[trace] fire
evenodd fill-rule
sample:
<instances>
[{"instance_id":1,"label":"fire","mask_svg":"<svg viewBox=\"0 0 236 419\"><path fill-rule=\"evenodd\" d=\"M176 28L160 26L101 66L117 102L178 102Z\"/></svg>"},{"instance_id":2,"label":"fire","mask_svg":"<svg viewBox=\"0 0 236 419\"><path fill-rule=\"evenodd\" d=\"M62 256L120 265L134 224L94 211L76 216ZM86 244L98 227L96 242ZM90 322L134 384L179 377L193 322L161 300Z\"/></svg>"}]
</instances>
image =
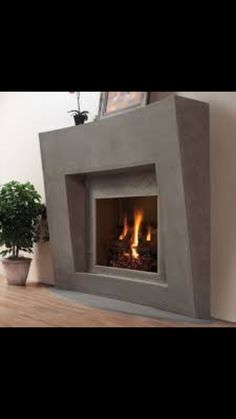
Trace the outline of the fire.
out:
<instances>
[{"instance_id":1,"label":"fire","mask_svg":"<svg viewBox=\"0 0 236 419\"><path fill-rule=\"evenodd\" d=\"M146 236L146 241L150 242L151 240L151 226L148 226L147 237Z\"/></svg>"},{"instance_id":2,"label":"fire","mask_svg":"<svg viewBox=\"0 0 236 419\"><path fill-rule=\"evenodd\" d=\"M133 238L131 244L131 250L132 256L134 259L138 259L139 258L139 254L137 251L137 250L139 243L139 233L140 229L143 219L143 212L140 210L136 210L134 214L134 229Z\"/></svg>"},{"instance_id":3,"label":"fire","mask_svg":"<svg viewBox=\"0 0 236 419\"><path fill-rule=\"evenodd\" d=\"M131 255L130 255L133 259L137 259L139 258L139 254L137 250L139 245L139 238L140 228L143 221L143 211L141 210L135 210L134 215L134 226L132 239L130 245ZM125 216L124 219L124 224L123 231L119 237L119 240L124 240L129 232L129 228L127 216ZM150 242L151 240L151 229L150 231ZM128 256L129 254L128 253L123 256Z\"/></svg>"},{"instance_id":4,"label":"fire","mask_svg":"<svg viewBox=\"0 0 236 419\"><path fill-rule=\"evenodd\" d=\"M129 205L122 208L121 206L123 224L120 226L118 216L118 221L116 229L114 229L113 238L111 237L109 241L108 256L107 266L120 269L130 269L138 271L154 272L158 272L157 267L157 229L155 217L151 217L151 214L146 214L144 208L138 203L131 206ZM104 264L103 260L101 260L101 264Z\"/></svg>"},{"instance_id":5,"label":"fire","mask_svg":"<svg viewBox=\"0 0 236 419\"><path fill-rule=\"evenodd\" d=\"M123 239L127 236L129 229L127 216L125 216L124 221L124 228L122 234L120 235L119 240L125 240Z\"/></svg>"}]
</instances>

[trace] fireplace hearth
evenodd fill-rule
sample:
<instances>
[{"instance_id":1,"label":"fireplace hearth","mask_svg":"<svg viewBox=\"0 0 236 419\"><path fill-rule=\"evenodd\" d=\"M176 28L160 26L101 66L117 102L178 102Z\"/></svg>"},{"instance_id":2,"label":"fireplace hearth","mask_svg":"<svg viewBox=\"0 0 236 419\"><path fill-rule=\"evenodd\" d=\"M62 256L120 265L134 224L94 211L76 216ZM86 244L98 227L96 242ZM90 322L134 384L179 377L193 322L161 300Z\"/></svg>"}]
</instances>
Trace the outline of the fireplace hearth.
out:
<instances>
[{"instance_id":1,"label":"fireplace hearth","mask_svg":"<svg viewBox=\"0 0 236 419\"><path fill-rule=\"evenodd\" d=\"M193 317L210 318L210 193L209 160L209 108L207 104L173 95L148 106L84 125L40 134L40 142L45 184L48 218L56 282L55 287L119 299Z\"/></svg>"}]
</instances>

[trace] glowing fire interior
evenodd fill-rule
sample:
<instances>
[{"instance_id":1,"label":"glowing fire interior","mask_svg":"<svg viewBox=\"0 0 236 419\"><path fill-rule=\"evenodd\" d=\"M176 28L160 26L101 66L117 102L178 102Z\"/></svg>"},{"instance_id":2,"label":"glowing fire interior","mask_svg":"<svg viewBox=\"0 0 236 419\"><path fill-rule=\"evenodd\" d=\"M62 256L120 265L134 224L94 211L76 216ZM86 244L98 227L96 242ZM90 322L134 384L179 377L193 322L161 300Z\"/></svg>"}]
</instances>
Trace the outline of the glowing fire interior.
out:
<instances>
[{"instance_id":1,"label":"glowing fire interior","mask_svg":"<svg viewBox=\"0 0 236 419\"><path fill-rule=\"evenodd\" d=\"M127 216L125 216L124 221L124 226L123 231L119 238L119 240L124 240L128 233L129 229L128 225L128 221Z\"/></svg>"},{"instance_id":2,"label":"glowing fire interior","mask_svg":"<svg viewBox=\"0 0 236 419\"><path fill-rule=\"evenodd\" d=\"M139 243L139 235L140 227L142 223L143 219L143 212L140 210L136 210L134 214L134 230L132 239L130 245L131 252L132 256L135 260L139 258L139 254L137 250ZM124 223L124 230L120 237L120 240L122 240L127 236L129 229L129 227L127 221L127 216L125 216Z\"/></svg>"},{"instance_id":3,"label":"glowing fire interior","mask_svg":"<svg viewBox=\"0 0 236 419\"><path fill-rule=\"evenodd\" d=\"M131 238L130 246L131 254L132 258L137 259L139 258L138 248L139 244L139 240L140 230L143 220L144 216L143 211L137 208L134 212L134 223L132 239ZM128 234L129 232L129 228L127 215L125 215L124 220L124 225L123 230L120 236L119 235L119 240L124 240ZM151 237L152 235L151 230L151 226L148 226L147 230L146 241L149 242L151 241ZM125 256L128 256L127 252Z\"/></svg>"},{"instance_id":4,"label":"glowing fire interior","mask_svg":"<svg viewBox=\"0 0 236 419\"><path fill-rule=\"evenodd\" d=\"M146 238L146 241L149 242L153 239L152 238L151 226L148 226L148 230Z\"/></svg>"},{"instance_id":5,"label":"glowing fire interior","mask_svg":"<svg viewBox=\"0 0 236 419\"><path fill-rule=\"evenodd\" d=\"M128 269L152 272L157 272L158 266L158 227L157 196L151 196L149 197L117 198L97 200L97 229L96 233L97 241L97 264L117 268Z\"/></svg>"}]
</instances>

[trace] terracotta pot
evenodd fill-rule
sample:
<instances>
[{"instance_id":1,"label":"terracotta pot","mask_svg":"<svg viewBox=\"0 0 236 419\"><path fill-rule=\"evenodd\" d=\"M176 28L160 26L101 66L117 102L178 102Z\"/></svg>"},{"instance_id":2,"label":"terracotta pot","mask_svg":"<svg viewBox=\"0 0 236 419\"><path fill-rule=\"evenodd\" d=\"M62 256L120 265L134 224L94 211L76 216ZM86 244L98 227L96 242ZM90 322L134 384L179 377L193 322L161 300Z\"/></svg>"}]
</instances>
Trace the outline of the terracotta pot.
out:
<instances>
[{"instance_id":1,"label":"terracotta pot","mask_svg":"<svg viewBox=\"0 0 236 419\"><path fill-rule=\"evenodd\" d=\"M2 263L4 268L6 278L9 285L25 285L28 275L32 259L28 258L23 258L18 260L6 259L2 259Z\"/></svg>"}]
</instances>

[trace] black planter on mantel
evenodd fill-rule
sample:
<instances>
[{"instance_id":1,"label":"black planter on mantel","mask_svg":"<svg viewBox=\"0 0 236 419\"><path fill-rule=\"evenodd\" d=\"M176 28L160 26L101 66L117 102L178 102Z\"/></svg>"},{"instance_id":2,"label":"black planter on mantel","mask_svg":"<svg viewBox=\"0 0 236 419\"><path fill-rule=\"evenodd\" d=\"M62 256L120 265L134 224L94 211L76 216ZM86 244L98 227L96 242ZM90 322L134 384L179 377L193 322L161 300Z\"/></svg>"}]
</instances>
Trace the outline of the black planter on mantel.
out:
<instances>
[{"instance_id":1,"label":"black planter on mantel","mask_svg":"<svg viewBox=\"0 0 236 419\"><path fill-rule=\"evenodd\" d=\"M72 115L74 119L75 123L75 125L81 125L85 123L88 119L88 113L90 112L86 111L81 112L76 110L71 110L73 111L69 111L69 113L73 113L73 115Z\"/></svg>"}]
</instances>

